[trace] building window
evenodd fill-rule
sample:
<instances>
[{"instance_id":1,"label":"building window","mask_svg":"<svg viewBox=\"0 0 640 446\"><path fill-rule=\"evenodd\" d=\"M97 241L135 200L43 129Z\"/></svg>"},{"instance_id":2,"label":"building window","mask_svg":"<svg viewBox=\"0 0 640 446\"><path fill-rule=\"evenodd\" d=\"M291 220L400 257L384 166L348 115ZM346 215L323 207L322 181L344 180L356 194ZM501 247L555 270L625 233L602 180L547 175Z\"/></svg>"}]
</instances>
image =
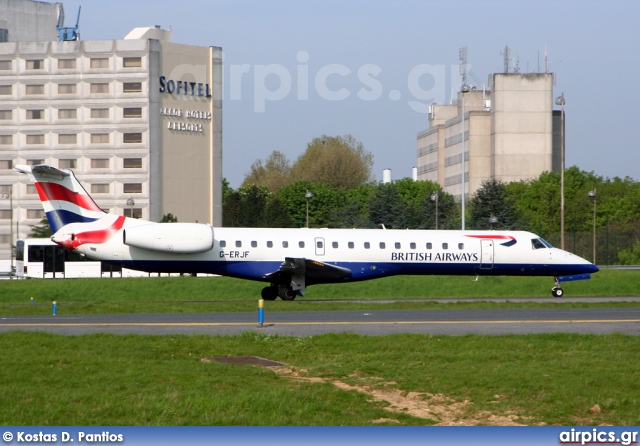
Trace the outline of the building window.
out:
<instances>
[{"instance_id":1,"label":"building window","mask_svg":"<svg viewBox=\"0 0 640 446\"><path fill-rule=\"evenodd\" d=\"M91 58L90 61L90 68L109 68L109 59L107 58Z\"/></svg>"},{"instance_id":2,"label":"building window","mask_svg":"<svg viewBox=\"0 0 640 446\"><path fill-rule=\"evenodd\" d=\"M43 209L28 209L27 212L27 219L37 219L39 220L45 217Z\"/></svg>"},{"instance_id":3,"label":"building window","mask_svg":"<svg viewBox=\"0 0 640 446\"><path fill-rule=\"evenodd\" d=\"M4 210L0 210L0 219L7 220L11 219L11 210L7 209L2 209Z\"/></svg>"},{"instance_id":4,"label":"building window","mask_svg":"<svg viewBox=\"0 0 640 446\"><path fill-rule=\"evenodd\" d=\"M109 167L109 159L91 159L91 168L94 169L108 169Z\"/></svg>"},{"instance_id":5,"label":"building window","mask_svg":"<svg viewBox=\"0 0 640 446\"><path fill-rule=\"evenodd\" d=\"M100 119L109 118L109 109L107 108L94 109L92 108L90 112L90 117L96 119Z\"/></svg>"},{"instance_id":6,"label":"building window","mask_svg":"<svg viewBox=\"0 0 640 446\"><path fill-rule=\"evenodd\" d=\"M123 60L123 67L127 68L132 67L141 67L141 57L124 57Z\"/></svg>"},{"instance_id":7,"label":"building window","mask_svg":"<svg viewBox=\"0 0 640 446\"><path fill-rule=\"evenodd\" d=\"M58 93L61 94L75 94L76 92L76 84L59 84L58 87Z\"/></svg>"},{"instance_id":8,"label":"building window","mask_svg":"<svg viewBox=\"0 0 640 446\"><path fill-rule=\"evenodd\" d=\"M107 133L105 134L91 134L91 143L98 144L108 144L109 142L109 134Z\"/></svg>"},{"instance_id":9,"label":"building window","mask_svg":"<svg viewBox=\"0 0 640 446\"><path fill-rule=\"evenodd\" d=\"M44 136L43 134L40 134L36 135L27 135L26 138L26 143L29 144L44 144Z\"/></svg>"},{"instance_id":10,"label":"building window","mask_svg":"<svg viewBox=\"0 0 640 446\"><path fill-rule=\"evenodd\" d=\"M0 169L3 170L8 170L13 168L11 160L0 160Z\"/></svg>"},{"instance_id":11,"label":"building window","mask_svg":"<svg viewBox=\"0 0 640 446\"><path fill-rule=\"evenodd\" d=\"M109 93L109 84L107 83L91 83L90 86L90 93L96 94L100 94Z\"/></svg>"},{"instance_id":12,"label":"building window","mask_svg":"<svg viewBox=\"0 0 640 446\"><path fill-rule=\"evenodd\" d=\"M12 118L12 110L0 110L0 120L11 120Z\"/></svg>"},{"instance_id":13,"label":"building window","mask_svg":"<svg viewBox=\"0 0 640 446\"><path fill-rule=\"evenodd\" d=\"M0 85L0 95L12 95L12 86L10 85Z\"/></svg>"},{"instance_id":14,"label":"building window","mask_svg":"<svg viewBox=\"0 0 640 446\"><path fill-rule=\"evenodd\" d=\"M44 115L44 110L27 110L26 113L26 118L30 120L36 120L43 119Z\"/></svg>"},{"instance_id":15,"label":"building window","mask_svg":"<svg viewBox=\"0 0 640 446\"><path fill-rule=\"evenodd\" d=\"M75 169L77 166L77 160L75 159L60 159L58 162L59 168L64 169Z\"/></svg>"},{"instance_id":16,"label":"building window","mask_svg":"<svg viewBox=\"0 0 640 446\"><path fill-rule=\"evenodd\" d=\"M3 28L1 29L0 30L0 42L6 43L4 42L9 42L9 30L4 28Z\"/></svg>"},{"instance_id":17,"label":"building window","mask_svg":"<svg viewBox=\"0 0 640 446\"><path fill-rule=\"evenodd\" d=\"M58 119L76 119L77 117L77 110L75 109L59 109L58 112Z\"/></svg>"},{"instance_id":18,"label":"building window","mask_svg":"<svg viewBox=\"0 0 640 446\"><path fill-rule=\"evenodd\" d=\"M0 145L11 145L12 143L12 135L0 135Z\"/></svg>"},{"instance_id":19,"label":"building window","mask_svg":"<svg viewBox=\"0 0 640 446\"><path fill-rule=\"evenodd\" d=\"M32 166L34 166L44 164L44 160L42 159L29 159L31 160L26 160L27 165Z\"/></svg>"},{"instance_id":20,"label":"building window","mask_svg":"<svg viewBox=\"0 0 640 446\"><path fill-rule=\"evenodd\" d=\"M142 184L140 183L124 183L123 188L123 192L126 193L142 193Z\"/></svg>"},{"instance_id":21,"label":"building window","mask_svg":"<svg viewBox=\"0 0 640 446\"><path fill-rule=\"evenodd\" d=\"M141 92L142 90L142 83L140 82L127 82L123 83L123 92L126 93Z\"/></svg>"},{"instance_id":22,"label":"building window","mask_svg":"<svg viewBox=\"0 0 640 446\"><path fill-rule=\"evenodd\" d=\"M76 68L76 59L59 59L58 62L58 69L72 69Z\"/></svg>"},{"instance_id":23,"label":"building window","mask_svg":"<svg viewBox=\"0 0 640 446\"><path fill-rule=\"evenodd\" d=\"M123 142L126 143L142 143L142 133L124 133L123 136Z\"/></svg>"},{"instance_id":24,"label":"building window","mask_svg":"<svg viewBox=\"0 0 640 446\"><path fill-rule=\"evenodd\" d=\"M142 108L124 108L123 111L123 117L126 118L137 118L142 117Z\"/></svg>"},{"instance_id":25,"label":"building window","mask_svg":"<svg viewBox=\"0 0 640 446\"><path fill-rule=\"evenodd\" d=\"M100 193L109 193L109 184L91 184L91 193L99 194Z\"/></svg>"},{"instance_id":26,"label":"building window","mask_svg":"<svg viewBox=\"0 0 640 446\"><path fill-rule=\"evenodd\" d=\"M0 60L0 71L4 71L11 70L12 68L12 61L10 60Z\"/></svg>"},{"instance_id":27,"label":"building window","mask_svg":"<svg viewBox=\"0 0 640 446\"><path fill-rule=\"evenodd\" d=\"M44 67L44 60L40 59L38 60L27 60L26 63L26 69L29 70L36 70L43 69Z\"/></svg>"},{"instance_id":28,"label":"building window","mask_svg":"<svg viewBox=\"0 0 640 446\"><path fill-rule=\"evenodd\" d=\"M26 94L29 95L40 95L44 94L44 85L42 84L39 84L35 85L26 85Z\"/></svg>"},{"instance_id":29,"label":"building window","mask_svg":"<svg viewBox=\"0 0 640 446\"><path fill-rule=\"evenodd\" d=\"M58 144L76 144L77 142L77 135L75 134L59 134L58 137Z\"/></svg>"},{"instance_id":30,"label":"building window","mask_svg":"<svg viewBox=\"0 0 640 446\"><path fill-rule=\"evenodd\" d=\"M124 215L125 217L136 218L140 218L142 215L142 209L140 208L134 208L133 210L130 208L125 208L124 211Z\"/></svg>"},{"instance_id":31,"label":"building window","mask_svg":"<svg viewBox=\"0 0 640 446\"><path fill-rule=\"evenodd\" d=\"M27 184L26 187L26 194L30 195L34 195L37 194L37 190L35 185L33 184Z\"/></svg>"},{"instance_id":32,"label":"building window","mask_svg":"<svg viewBox=\"0 0 640 446\"><path fill-rule=\"evenodd\" d=\"M124 158L123 161L123 167L126 168L142 168L142 158Z\"/></svg>"}]
</instances>

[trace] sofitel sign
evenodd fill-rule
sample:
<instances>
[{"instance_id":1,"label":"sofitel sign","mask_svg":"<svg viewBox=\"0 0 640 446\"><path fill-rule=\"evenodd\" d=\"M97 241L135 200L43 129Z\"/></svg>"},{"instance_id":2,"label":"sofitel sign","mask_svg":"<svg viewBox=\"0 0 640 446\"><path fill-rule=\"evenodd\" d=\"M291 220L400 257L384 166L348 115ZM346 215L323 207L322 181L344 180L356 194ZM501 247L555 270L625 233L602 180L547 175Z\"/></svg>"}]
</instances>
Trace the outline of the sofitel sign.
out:
<instances>
[{"instance_id":1,"label":"sofitel sign","mask_svg":"<svg viewBox=\"0 0 640 446\"><path fill-rule=\"evenodd\" d=\"M204 97L211 97L211 92L209 84L194 82L182 81L180 80L176 81L172 79L168 79L164 76L160 76L159 79L160 87L159 91L162 93L167 92L171 94L180 94Z\"/></svg>"}]
</instances>

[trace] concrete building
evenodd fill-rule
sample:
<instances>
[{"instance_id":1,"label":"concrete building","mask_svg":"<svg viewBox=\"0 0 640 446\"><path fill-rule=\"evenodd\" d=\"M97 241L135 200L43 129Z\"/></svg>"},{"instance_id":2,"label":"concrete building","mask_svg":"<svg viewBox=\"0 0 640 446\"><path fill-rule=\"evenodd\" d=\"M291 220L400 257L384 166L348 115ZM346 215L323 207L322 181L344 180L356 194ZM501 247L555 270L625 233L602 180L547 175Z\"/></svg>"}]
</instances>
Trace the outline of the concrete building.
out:
<instances>
[{"instance_id":1,"label":"concrete building","mask_svg":"<svg viewBox=\"0 0 640 446\"><path fill-rule=\"evenodd\" d=\"M0 258L8 258L10 238L25 237L44 215L35 188L24 175L17 174L12 168L14 164L48 164L73 171L100 207L109 212L160 221L163 215L170 213L183 222L222 224L222 71L220 48L185 45L170 42L171 31L153 27L136 29L122 40L84 41L57 41L54 23L50 39L36 41L29 39L0 43L0 197L11 194L13 205L13 227L10 222L9 200L0 198ZM19 3L46 9L41 3L28 0L0 0L10 4ZM0 21L22 20L20 15L6 15L0 9ZM40 36L42 25L38 22L34 33ZM31 27L28 20L18 27ZM13 25L9 23L9 38Z\"/></svg>"},{"instance_id":2,"label":"concrete building","mask_svg":"<svg viewBox=\"0 0 640 446\"><path fill-rule=\"evenodd\" d=\"M456 105L431 105L429 112L429 129L419 133L417 139L417 157L418 179L438 182L447 192L460 199L462 192L462 137L464 124L465 144L465 193L467 197L472 196L485 180L495 178L504 182L518 181L538 177L543 171L560 171L560 112L553 112L553 75L549 73L499 73L490 76L488 90L472 90L466 93L459 92ZM461 114L464 94L464 116Z\"/></svg>"}]
</instances>

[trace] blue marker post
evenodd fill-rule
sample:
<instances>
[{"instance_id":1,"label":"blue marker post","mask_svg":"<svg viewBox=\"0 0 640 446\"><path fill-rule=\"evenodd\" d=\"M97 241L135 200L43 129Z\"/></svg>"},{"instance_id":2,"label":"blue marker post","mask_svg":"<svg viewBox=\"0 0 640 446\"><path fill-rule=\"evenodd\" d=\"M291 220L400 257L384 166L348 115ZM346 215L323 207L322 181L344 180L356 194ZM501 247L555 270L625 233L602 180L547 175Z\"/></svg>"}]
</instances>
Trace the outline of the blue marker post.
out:
<instances>
[{"instance_id":1,"label":"blue marker post","mask_svg":"<svg viewBox=\"0 0 640 446\"><path fill-rule=\"evenodd\" d=\"M263 327L264 321L264 300L262 299L260 299L258 303L259 303L258 319L259 323L258 327L260 328Z\"/></svg>"},{"instance_id":2,"label":"blue marker post","mask_svg":"<svg viewBox=\"0 0 640 446\"><path fill-rule=\"evenodd\" d=\"M55 316L57 313L57 302L55 301L53 301L53 315Z\"/></svg>"}]
</instances>

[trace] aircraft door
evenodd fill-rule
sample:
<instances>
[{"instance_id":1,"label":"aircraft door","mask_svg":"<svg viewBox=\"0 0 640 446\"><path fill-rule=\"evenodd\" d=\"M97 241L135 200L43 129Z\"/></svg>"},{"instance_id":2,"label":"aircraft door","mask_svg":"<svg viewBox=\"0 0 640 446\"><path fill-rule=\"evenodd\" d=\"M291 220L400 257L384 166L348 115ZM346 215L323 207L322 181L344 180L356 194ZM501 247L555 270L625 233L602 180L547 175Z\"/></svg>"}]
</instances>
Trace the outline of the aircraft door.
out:
<instances>
[{"instance_id":1,"label":"aircraft door","mask_svg":"<svg viewBox=\"0 0 640 446\"><path fill-rule=\"evenodd\" d=\"M480 269L492 269L494 261L494 241L489 239L483 239L479 242L481 242L481 250Z\"/></svg>"},{"instance_id":2,"label":"aircraft door","mask_svg":"<svg viewBox=\"0 0 640 446\"><path fill-rule=\"evenodd\" d=\"M317 256L324 256L325 254L325 245L324 238L322 237L317 237L314 239L315 245L315 252Z\"/></svg>"}]
</instances>

